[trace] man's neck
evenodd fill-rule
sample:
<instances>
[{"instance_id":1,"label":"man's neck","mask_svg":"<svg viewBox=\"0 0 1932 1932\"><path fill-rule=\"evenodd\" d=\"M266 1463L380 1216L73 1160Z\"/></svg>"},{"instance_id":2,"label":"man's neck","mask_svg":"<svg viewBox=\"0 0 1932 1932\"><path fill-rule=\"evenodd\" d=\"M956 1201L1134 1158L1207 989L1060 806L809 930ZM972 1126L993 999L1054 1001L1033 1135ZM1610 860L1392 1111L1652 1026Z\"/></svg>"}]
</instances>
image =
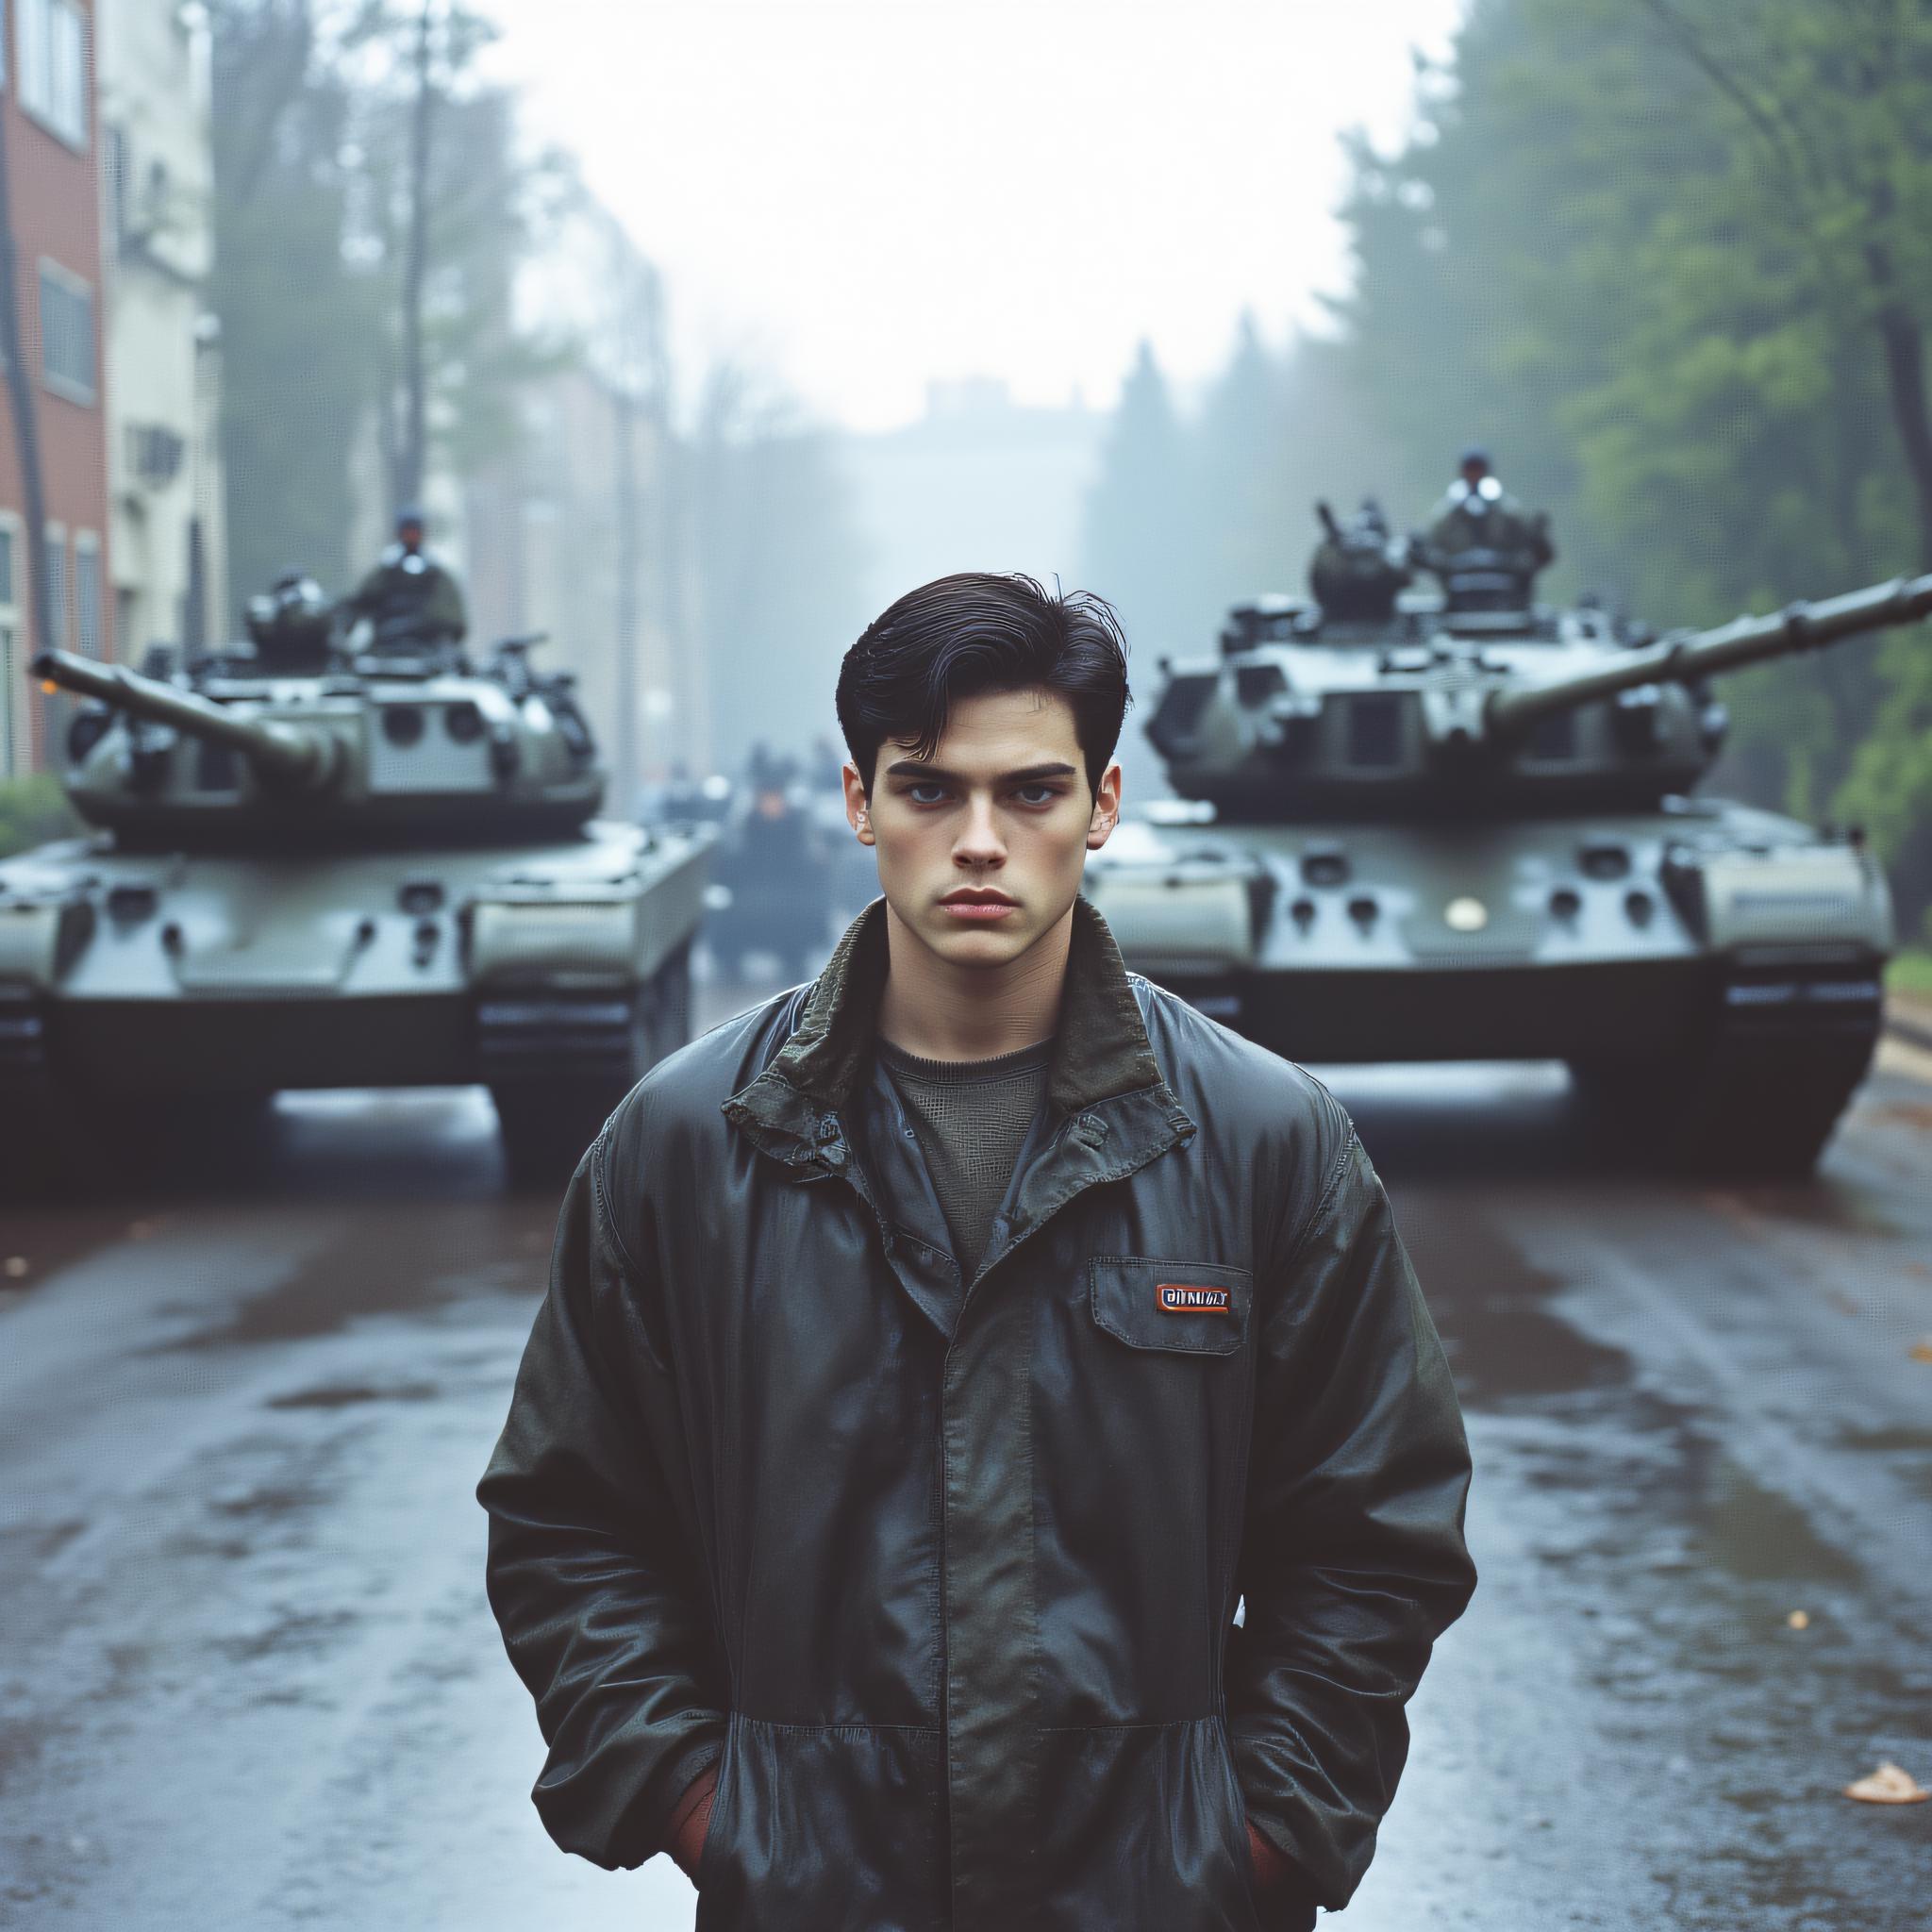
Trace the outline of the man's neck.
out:
<instances>
[{"instance_id":1,"label":"man's neck","mask_svg":"<svg viewBox=\"0 0 1932 1932\"><path fill-rule=\"evenodd\" d=\"M1050 1037L1057 1027L1071 945L1073 908L1021 956L999 966L969 968L938 957L887 907L889 970L879 1011L878 1033L893 1046L923 1058L963 1061L992 1058L1025 1048Z\"/></svg>"}]
</instances>

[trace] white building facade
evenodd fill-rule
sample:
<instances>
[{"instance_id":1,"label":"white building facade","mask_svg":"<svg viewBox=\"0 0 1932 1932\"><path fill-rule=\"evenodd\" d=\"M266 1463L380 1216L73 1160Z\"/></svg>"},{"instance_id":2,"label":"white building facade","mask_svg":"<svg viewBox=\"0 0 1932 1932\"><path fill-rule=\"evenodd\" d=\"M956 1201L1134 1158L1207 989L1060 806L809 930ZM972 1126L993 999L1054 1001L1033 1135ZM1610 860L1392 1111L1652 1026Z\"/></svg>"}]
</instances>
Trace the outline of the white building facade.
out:
<instances>
[{"instance_id":1,"label":"white building facade","mask_svg":"<svg viewBox=\"0 0 1932 1932\"><path fill-rule=\"evenodd\" d=\"M206 10L196 0L98 0L96 49L107 356L107 431L116 654L136 664L156 641L192 649L223 641L233 626L226 570L219 427L220 341L218 322L207 308L207 285L214 256L209 35Z\"/></svg>"}]
</instances>

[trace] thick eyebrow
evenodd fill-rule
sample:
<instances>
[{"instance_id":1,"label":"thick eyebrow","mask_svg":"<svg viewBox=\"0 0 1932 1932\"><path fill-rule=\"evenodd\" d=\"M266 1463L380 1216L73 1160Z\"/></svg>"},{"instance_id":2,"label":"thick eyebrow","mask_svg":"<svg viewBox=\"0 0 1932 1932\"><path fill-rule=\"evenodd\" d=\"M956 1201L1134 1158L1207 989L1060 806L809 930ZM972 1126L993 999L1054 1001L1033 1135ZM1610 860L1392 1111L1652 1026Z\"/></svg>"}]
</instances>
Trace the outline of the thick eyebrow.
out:
<instances>
[{"instance_id":1,"label":"thick eyebrow","mask_svg":"<svg viewBox=\"0 0 1932 1932\"><path fill-rule=\"evenodd\" d=\"M1076 775L1078 767L1067 762L1045 762L997 775L993 782L999 785L1014 785ZM914 759L900 759L886 768L884 776L914 779L923 782L943 781L957 783L964 782L959 774Z\"/></svg>"}]
</instances>

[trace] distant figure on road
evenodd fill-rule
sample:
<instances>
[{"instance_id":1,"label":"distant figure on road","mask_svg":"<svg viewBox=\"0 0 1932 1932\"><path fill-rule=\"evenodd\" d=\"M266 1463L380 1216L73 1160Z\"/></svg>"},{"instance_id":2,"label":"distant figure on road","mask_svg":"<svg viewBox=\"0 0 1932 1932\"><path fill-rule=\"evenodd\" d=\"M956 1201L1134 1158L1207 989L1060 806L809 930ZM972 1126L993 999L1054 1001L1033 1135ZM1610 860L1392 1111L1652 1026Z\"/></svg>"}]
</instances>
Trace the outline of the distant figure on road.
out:
<instances>
[{"instance_id":1,"label":"distant figure on road","mask_svg":"<svg viewBox=\"0 0 1932 1932\"><path fill-rule=\"evenodd\" d=\"M374 629L374 648L378 651L424 645L454 647L467 633L467 614L461 589L454 575L424 551L425 525L421 511L407 508L396 516L395 541L341 608L347 622L367 618Z\"/></svg>"}]
</instances>

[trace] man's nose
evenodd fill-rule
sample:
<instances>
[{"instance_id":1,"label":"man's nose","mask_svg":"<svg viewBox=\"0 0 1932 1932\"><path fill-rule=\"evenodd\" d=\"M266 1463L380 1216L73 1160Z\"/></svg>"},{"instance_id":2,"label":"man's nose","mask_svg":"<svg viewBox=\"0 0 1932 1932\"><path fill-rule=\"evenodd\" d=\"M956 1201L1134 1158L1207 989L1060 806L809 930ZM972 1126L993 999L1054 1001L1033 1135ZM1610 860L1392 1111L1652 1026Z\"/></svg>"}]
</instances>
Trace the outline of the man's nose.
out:
<instances>
[{"instance_id":1,"label":"man's nose","mask_svg":"<svg viewBox=\"0 0 1932 1932\"><path fill-rule=\"evenodd\" d=\"M1006 856L1005 843L998 827L993 803L991 797L969 796L967 819L955 844L955 860L963 865L984 866L1003 863Z\"/></svg>"}]
</instances>

